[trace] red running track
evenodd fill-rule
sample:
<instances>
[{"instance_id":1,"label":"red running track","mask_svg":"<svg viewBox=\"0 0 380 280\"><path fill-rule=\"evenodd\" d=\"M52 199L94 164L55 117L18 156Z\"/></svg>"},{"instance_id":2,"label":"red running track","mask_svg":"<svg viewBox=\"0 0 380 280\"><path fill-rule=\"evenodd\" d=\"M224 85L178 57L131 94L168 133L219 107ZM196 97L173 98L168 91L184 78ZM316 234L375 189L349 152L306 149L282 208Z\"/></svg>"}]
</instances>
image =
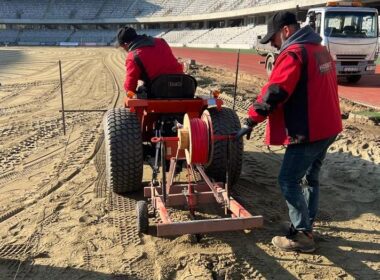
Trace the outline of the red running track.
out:
<instances>
[{"instance_id":1,"label":"red running track","mask_svg":"<svg viewBox=\"0 0 380 280\"><path fill-rule=\"evenodd\" d=\"M377 65L376 75L364 76L355 86L341 85L339 87L339 95L354 102L368 106L373 108L380 109L380 65ZM202 64L224 68L235 71L236 67L237 54L236 53L213 50L208 50L184 48L173 48L173 52L177 57L194 59ZM264 57L253 54L240 54L240 71L259 76L266 77L265 66L259 62L264 61Z\"/></svg>"}]
</instances>

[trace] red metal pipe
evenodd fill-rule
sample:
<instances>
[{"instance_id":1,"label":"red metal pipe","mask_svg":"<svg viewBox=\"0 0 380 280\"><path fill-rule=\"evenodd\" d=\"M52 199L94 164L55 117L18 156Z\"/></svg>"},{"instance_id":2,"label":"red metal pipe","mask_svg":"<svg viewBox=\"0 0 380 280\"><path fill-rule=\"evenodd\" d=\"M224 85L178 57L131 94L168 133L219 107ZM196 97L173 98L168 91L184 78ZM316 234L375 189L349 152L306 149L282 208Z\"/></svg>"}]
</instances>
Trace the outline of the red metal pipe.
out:
<instances>
[{"instance_id":1,"label":"red metal pipe","mask_svg":"<svg viewBox=\"0 0 380 280\"><path fill-rule=\"evenodd\" d=\"M172 222L170 218L166 208L163 202L161 197L156 197L155 200L156 205L161 219L164 224L168 224Z\"/></svg>"},{"instance_id":2,"label":"red metal pipe","mask_svg":"<svg viewBox=\"0 0 380 280\"><path fill-rule=\"evenodd\" d=\"M178 142L179 140L179 138L177 137L155 137L151 138L151 140L152 143L165 142Z\"/></svg>"},{"instance_id":3,"label":"red metal pipe","mask_svg":"<svg viewBox=\"0 0 380 280\"><path fill-rule=\"evenodd\" d=\"M263 216L254 216L247 218L228 218L205 220L200 220L181 222L176 222L165 224L157 224L157 236L167 236L187 234L202 233L220 232L229 231L237 231L242 230L251 229L263 226Z\"/></svg>"}]
</instances>

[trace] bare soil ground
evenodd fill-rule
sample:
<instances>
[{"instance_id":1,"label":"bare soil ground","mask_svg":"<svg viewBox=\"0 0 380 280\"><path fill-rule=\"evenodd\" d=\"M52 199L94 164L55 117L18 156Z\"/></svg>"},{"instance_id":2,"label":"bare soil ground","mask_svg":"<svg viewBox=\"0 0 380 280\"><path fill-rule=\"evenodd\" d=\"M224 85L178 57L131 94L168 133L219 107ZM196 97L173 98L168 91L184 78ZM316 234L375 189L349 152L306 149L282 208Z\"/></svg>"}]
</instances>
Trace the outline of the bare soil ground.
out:
<instances>
[{"instance_id":1,"label":"bare soil ground","mask_svg":"<svg viewBox=\"0 0 380 280\"><path fill-rule=\"evenodd\" d=\"M158 238L153 235L138 235L134 216L136 200L142 197L141 193L131 196L119 196L108 192L104 182L104 164L100 139L102 134L102 113L66 113L67 133L63 135L60 109L61 105L57 59L62 59L65 101L65 109L106 109L122 105L125 54L115 49L97 48L1 48L0 56L0 279L250 279L378 279L380 270L380 138L380 127L370 122L357 123L345 118L344 131L330 149L321 175L322 179L320 209L316 225L318 248L315 254L303 254L277 251L270 243L272 236L282 233L281 223L287 220L287 209L276 182L276 178L284 149L280 147L266 147L263 143L264 123L254 129L253 139L246 141L242 176L235 188L236 197L252 214L264 215L264 228L245 233L241 232L206 234L198 243L190 235L168 238ZM234 75L224 70L201 67L192 71L205 91L220 87L226 106L232 106ZM259 78L242 74L239 78L237 109L239 116L244 117L247 108L265 81ZM343 114L366 109L342 100ZM149 181L150 171L145 167L144 182ZM180 219L186 216L184 211L176 211L175 215ZM206 209L203 215L213 215L213 209Z\"/></svg>"}]
</instances>

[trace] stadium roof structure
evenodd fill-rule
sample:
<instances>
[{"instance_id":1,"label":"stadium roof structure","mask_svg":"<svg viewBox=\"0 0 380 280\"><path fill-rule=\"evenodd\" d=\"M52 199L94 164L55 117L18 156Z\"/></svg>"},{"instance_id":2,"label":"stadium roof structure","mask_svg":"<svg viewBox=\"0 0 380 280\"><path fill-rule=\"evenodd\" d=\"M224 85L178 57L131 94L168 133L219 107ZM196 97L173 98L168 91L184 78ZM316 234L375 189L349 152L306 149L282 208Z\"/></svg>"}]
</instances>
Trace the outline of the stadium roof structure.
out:
<instances>
[{"instance_id":1,"label":"stadium roof structure","mask_svg":"<svg viewBox=\"0 0 380 280\"><path fill-rule=\"evenodd\" d=\"M0 0L0 23L5 24L97 24L140 23L186 22L235 18L253 15L263 15L271 13L278 10L295 10L297 6L304 9L309 7L325 5L327 0L295 0L291 1L275 0L248 0L244 1L228 0L221 0L217 1L207 0L196 0L192 1L184 0L170 0L165 2L154 0L125 0L121 1L111 0L100 0L84 1L64 0L56 1L46 0L38 1L16 0L10 1L4 0ZM367 0L363 0L362 3L380 6L380 1ZM163 3L171 3L172 6L159 6ZM122 2L125 8L123 9Z\"/></svg>"}]
</instances>

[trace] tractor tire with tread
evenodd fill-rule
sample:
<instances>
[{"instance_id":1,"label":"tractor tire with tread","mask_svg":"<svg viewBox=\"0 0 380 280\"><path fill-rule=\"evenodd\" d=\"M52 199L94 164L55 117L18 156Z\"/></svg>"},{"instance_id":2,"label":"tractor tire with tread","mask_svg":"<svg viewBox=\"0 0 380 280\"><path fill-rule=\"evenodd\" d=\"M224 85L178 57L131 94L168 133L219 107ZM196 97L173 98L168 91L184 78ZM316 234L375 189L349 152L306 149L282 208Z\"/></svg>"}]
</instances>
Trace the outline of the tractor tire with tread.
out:
<instances>
[{"instance_id":1,"label":"tractor tire with tread","mask_svg":"<svg viewBox=\"0 0 380 280\"><path fill-rule=\"evenodd\" d=\"M104 118L104 125L106 164L106 178L107 186L116 193L127 193L136 191L141 189L142 185L143 167L143 153L141 131L139 121L136 115L125 108L116 108L108 111Z\"/></svg>"},{"instance_id":2,"label":"tractor tire with tread","mask_svg":"<svg viewBox=\"0 0 380 280\"><path fill-rule=\"evenodd\" d=\"M138 201L136 205L137 226L137 229L139 233L147 233L149 228L149 218L147 202L142 200L143 201Z\"/></svg>"},{"instance_id":3,"label":"tractor tire with tread","mask_svg":"<svg viewBox=\"0 0 380 280\"><path fill-rule=\"evenodd\" d=\"M240 130L241 126L238 116L232 109L223 107L221 111L218 111L217 108L209 108L208 110L211 119L213 134L216 135L230 135ZM217 182L226 182L227 158L226 159L227 152L227 141L215 141L213 150L211 156L211 161L206 167L206 174ZM243 151L243 139L235 140L231 143L230 166L229 183L231 183L231 187L236 184L240 176L242 167Z\"/></svg>"}]
</instances>

